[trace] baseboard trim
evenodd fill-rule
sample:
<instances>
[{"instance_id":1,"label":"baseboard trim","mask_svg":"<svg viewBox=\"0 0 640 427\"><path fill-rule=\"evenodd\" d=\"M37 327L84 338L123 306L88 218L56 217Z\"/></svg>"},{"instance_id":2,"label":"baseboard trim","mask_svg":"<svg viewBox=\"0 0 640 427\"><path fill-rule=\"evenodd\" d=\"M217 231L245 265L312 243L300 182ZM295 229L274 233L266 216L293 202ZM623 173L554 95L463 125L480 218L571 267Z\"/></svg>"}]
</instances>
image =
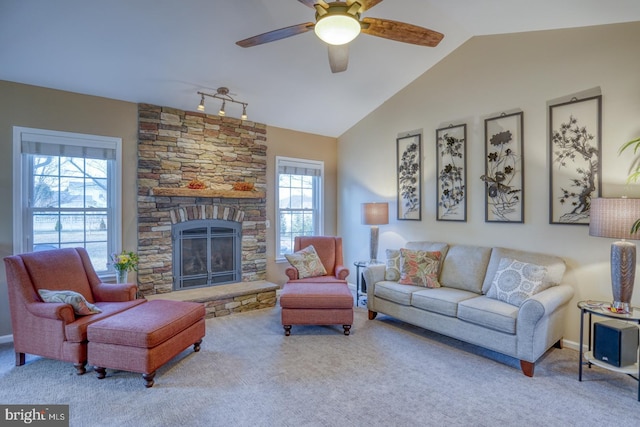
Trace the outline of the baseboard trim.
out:
<instances>
[{"instance_id":1,"label":"baseboard trim","mask_svg":"<svg viewBox=\"0 0 640 427\"><path fill-rule=\"evenodd\" d=\"M564 339L562 341L564 347L574 350L578 351L579 347L580 347L579 343L572 341Z\"/></svg>"},{"instance_id":2,"label":"baseboard trim","mask_svg":"<svg viewBox=\"0 0 640 427\"><path fill-rule=\"evenodd\" d=\"M9 334L11 335L0 336L0 344L8 343L12 343L13 341L13 335Z\"/></svg>"}]
</instances>

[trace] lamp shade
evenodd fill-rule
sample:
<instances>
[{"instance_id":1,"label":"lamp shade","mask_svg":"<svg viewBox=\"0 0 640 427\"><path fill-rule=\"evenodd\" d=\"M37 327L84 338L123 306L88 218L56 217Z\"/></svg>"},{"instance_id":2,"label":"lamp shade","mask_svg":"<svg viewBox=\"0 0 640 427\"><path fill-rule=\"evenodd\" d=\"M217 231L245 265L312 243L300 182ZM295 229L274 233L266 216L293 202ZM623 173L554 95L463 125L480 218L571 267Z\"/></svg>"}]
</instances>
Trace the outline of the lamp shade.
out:
<instances>
[{"instance_id":1,"label":"lamp shade","mask_svg":"<svg viewBox=\"0 0 640 427\"><path fill-rule=\"evenodd\" d=\"M591 200L589 233L591 236L612 238L619 239L629 239L638 240L640 237L636 234L630 234L631 227L640 217L640 199L630 198L595 198Z\"/></svg>"},{"instance_id":2,"label":"lamp shade","mask_svg":"<svg viewBox=\"0 0 640 427\"><path fill-rule=\"evenodd\" d=\"M361 29L359 21L352 15L346 13L342 14L338 13L332 13L319 18L314 28L316 35L325 42L332 45L343 45L353 40L359 34Z\"/></svg>"},{"instance_id":3,"label":"lamp shade","mask_svg":"<svg viewBox=\"0 0 640 427\"><path fill-rule=\"evenodd\" d=\"M389 222L388 211L389 213L388 203L384 202L377 203L362 203L362 223L368 225L379 225L388 224Z\"/></svg>"}]
</instances>

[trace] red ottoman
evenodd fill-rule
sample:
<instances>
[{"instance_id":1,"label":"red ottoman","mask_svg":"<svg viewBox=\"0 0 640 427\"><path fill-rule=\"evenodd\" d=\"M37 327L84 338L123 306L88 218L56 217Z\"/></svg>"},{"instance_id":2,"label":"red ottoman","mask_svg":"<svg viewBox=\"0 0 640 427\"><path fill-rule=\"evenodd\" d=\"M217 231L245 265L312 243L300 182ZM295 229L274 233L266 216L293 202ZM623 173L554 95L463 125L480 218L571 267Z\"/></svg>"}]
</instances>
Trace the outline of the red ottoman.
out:
<instances>
[{"instance_id":1,"label":"red ottoman","mask_svg":"<svg viewBox=\"0 0 640 427\"><path fill-rule=\"evenodd\" d=\"M202 339L205 335L205 309L202 303L161 300L153 300L89 325L87 332L88 344L88 363L94 366L100 380L106 376L106 368L143 373L147 388L153 386L156 370L192 344L195 352L199 351Z\"/></svg>"},{"instance_id":2,"label":"red ottoman","mask_svg":"<svg viewBox=\"0 0 640 427\"><path fill-rule=\"evenodd\" d=\"M344 335L349 335L351 326L353 322L353 297L346 283L342 282L317 283L309 282L287 282L283 287L280 298L282 322L286 337L290 335L292 325L343 325Z\"/></svg>"}]
</instances>

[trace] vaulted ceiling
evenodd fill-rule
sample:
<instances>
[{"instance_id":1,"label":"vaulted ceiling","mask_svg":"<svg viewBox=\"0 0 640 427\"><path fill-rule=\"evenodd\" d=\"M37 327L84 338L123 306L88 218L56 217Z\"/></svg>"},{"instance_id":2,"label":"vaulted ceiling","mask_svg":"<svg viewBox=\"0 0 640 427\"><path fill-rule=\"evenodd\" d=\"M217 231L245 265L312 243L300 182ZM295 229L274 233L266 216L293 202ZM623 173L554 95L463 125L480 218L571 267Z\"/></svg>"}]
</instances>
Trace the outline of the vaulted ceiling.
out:
<instances>
[{"instance_id":1,"label":"vaulted ceiling","mask_svg":"<svg viewBox=\"0 0 640 427\"><path fill-rule=\"evenodd\" d=\"M250 48L237 47L236 41L272 30L314 20L314 10L295 0L120 0L98 1L74 0L0 0L0 79L138 103L149 103L194 111L199 101L198 91L214 93L217 87L226 86L234 98L248 103L249 119L275 126L323 135L338 137L377 107L473 36L596 25L640 20L640 0L386 0L365 12L363 16L389 19L417 25L444 33L444 40L434 48L406 44L362 34L351 43L349 65L346 72L331 74L327 57L327 47L311 32ZM207 99L207 112L215 114L221 104ZM239 117L241 108L227 104L228 115Z\"/></svg>"}]
</instances>

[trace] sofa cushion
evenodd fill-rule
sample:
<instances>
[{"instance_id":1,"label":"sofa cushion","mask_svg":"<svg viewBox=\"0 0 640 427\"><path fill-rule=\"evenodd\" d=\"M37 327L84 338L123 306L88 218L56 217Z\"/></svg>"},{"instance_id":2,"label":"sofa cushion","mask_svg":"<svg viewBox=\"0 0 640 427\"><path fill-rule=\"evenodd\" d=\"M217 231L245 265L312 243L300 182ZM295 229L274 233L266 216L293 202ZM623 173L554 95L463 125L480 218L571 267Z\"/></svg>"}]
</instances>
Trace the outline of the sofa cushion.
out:
<instances>
[{"instance_id":1,"label":"sofa cushion","mask_svg":"<svg viewBox=\"0 0 640 427\"><path fill-rule=\"evenodd\" d=\"M411 250L403 248L400 251L402 258L402 263L400 284L421 286L431 288L441 287L438 281L438 273L441 256L441 252L432 252L417 250Z\"/></svg>"},{"instance_id":2,"label":"sofa cushion","mask_svg":"<svg viewBox=\"0 0 640 427\"><path fill-rule=\"evenodd\" d=\"M309 277L322 276L327 275L327 272L320 259L313 245L310 245L292 254L285 254L285 257L290 263L294 267L298 270L298 277L301 279Z\"/></svg>"},{"instance_id":3,"label":"sofa cushion","mask_svg":"<svg viewBox=\"0 0 640 427\"><path fill-rule=\"evenodd\" d=\"M401 255L400 250L394 249L386 249L386 264L385 275L384 280L392 281L396 281L400 280L401 274Z\"/></svg>"},{"instance_id":4,"label":"sofa cushion","mask_svg":"<svg viewBox=\"0 0 640 427\"><path fill-rule=\"evenodd\" d=\"M483 282L491 254L491 248L485 247L458 245L450 246L447 255L444 259L440 280L442 286L473 292L480 294L482 290Z\"/></svg>"},{"instance_id":5,"label":"sofa cushion","mask_svg":"<svg viewBox=\"0 0 640 427\"><path fill-rule=\"evenodd\" d=\"M440 287L441 288L428 289L415 292L411 294L411 305L415 307L433 312L451 317L456 317L458 310L458 303L470 298L477 297L477 294L470 292L456 289Z\"/></svg>"},{"instance_id":6,"label":"sofa cushion","mask_svg":"<svg viewBox=\"0 0 640 427\"><path fill-rule=\"evenodd\" d=\"M487 293L487 297L497 299L519 307L529 297L547 288L549 285L543 281L546 274L546 268L533 264L523 262L509 258L502 258L500 262L494 278L491 287Z\"/></svg>"},{"instance_id":7,"label":"sofa cushion","mask_svg":"<svg viewBox=\"0 0 640 427\"><path fill-rule=\"evenodd\" d=\"M518 308L510 304L483 296L477 296L474 298L467 299L458 303L458 312L457 317L462 320L502 332L512 334L516 334L516 323L518 312Z\"/></svg>"},{"instance_id":8,"label":"sofa cushion","mask_svg":"<svg viewBox=\"0 0 640 427\"><path fill-rule=\"evenodd\" d=\"M534 264L545 267L547 270L544 281L549 287L561 283L566 267L564 260L558 256L518 250L496 247L492 251L482 289L482 291L485 295L489 290L501 259L506 258L516 259L520 261Z\"/></svg>"},{"instance_id":9,"label":"sofa cushion","mask_svg":"<svg viewBox=\"0 0 640 427\"><path fill-rule=\"evenodd\" d=\"M421 286L399 284L398 282L390 281L382 281L375 284L374 292L375 296L390 301L407 306L411 304L411 294L414 292L426 289Z\"/></svg>"}]
</instances>

